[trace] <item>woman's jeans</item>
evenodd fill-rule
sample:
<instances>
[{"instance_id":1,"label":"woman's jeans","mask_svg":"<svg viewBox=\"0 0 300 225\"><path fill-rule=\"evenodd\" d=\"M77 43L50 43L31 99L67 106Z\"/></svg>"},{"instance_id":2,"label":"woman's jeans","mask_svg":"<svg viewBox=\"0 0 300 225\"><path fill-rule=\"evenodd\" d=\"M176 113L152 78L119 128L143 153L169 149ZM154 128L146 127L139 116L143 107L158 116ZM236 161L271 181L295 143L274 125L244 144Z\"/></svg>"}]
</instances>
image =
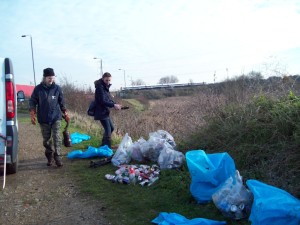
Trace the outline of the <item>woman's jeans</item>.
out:
<instances>
[{"instance_id":1,"label":"woman's jeans","mask_svg":"<svg viewBox=\"0 0 300 225\"><path fill-rule=\"evenodd\" d=\"M102 142L101 146L107 145L110 149L111 147L111 137L112 133L114 130L114 126L110 118L104 120L100 120L101 123L104 129L103 138L102 137Z\"/></svg>"}]
</instances>

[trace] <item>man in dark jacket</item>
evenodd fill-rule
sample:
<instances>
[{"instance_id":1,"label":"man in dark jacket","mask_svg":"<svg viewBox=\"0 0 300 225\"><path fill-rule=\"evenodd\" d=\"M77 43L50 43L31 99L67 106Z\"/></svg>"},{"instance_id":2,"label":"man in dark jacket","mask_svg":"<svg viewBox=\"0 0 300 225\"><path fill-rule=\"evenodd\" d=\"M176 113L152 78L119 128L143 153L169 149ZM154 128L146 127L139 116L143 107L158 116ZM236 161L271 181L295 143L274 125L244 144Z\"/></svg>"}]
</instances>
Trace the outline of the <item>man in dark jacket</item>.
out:
<instances>
[{"instance_id":1,"label":"man in dark jacket","mask_svg":"<svg viewBox=\"0 0 300 225\"><path fill-rule=\"evenodd\" d=\"M34 88L33 92L29 101L31 120L32 124L36 125L36 116L37 114L37 119L40 126L43 138L43 145L45 148L45 155L48 161L47 166L52 166L53 156L57 166L60 167L63 165L61 161L61 142L60 129L62 116L62 112L65 120L69 123L69 117L64 102L63 94L61 88L55 82L55 74L53 68L46 68L43 72L43 81L38 85ZM54 143L54 149L53 151L52 144L52 138Z\"/></svg>"},{"instance_id":2,"label":"man in dark jacket","mask_svg":"<svg viewBox=\"0 0 300 225\"><path fill-rule=\"evenodd\" d=\"M96 87L95 96L95 100L96 106L95 111L94 120L100 120L101 123L104 129L104 132L101 146L107 145L107 146L111 148L111 136L114 129L114 127L109 115L110 113L109 107L110 108L116 108L114 109L119 110L121 109L121 105L115 103L111 98L109 91L111 79L111 74L107 72L105 73L104 73L101 79L95 81L95 89Z\"/></svg>"}]
</instances>

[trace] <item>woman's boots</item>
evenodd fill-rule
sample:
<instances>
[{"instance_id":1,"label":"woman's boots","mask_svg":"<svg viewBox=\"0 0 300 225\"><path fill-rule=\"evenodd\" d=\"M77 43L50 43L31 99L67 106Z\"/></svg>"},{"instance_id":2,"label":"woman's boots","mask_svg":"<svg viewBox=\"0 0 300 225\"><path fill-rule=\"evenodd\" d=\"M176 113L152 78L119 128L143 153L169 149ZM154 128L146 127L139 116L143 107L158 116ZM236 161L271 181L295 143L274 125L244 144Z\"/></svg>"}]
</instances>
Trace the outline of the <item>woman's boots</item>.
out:
<instances>
[{"instance_id":1,"label":"woman's boots","mask_svg":"<svg viewBox=\"0 0 300 225\"><path fill-rule=\"evenodd\" d=\"M103 136L102 141L101 147L102 146L107 145L110 149L111 147L111 136Z\"/></svg>"}]
</instances>

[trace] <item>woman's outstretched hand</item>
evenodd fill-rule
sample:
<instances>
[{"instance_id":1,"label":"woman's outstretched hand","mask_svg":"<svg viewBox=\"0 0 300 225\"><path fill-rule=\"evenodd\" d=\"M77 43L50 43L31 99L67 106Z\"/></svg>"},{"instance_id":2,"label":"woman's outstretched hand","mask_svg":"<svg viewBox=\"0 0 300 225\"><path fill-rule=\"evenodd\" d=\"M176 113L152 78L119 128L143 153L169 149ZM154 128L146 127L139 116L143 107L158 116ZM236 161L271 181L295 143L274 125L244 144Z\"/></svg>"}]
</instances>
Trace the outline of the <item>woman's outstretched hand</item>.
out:
<instances>
[{"instance_id":1,"label":"woman's outstretched hand","mask_svg":"<svg viewBox=\"0 0 300 225\"><path fill-rule=\"evenodd\" d=\"M121 110L122 105L118 104L114 104L114 108L117 110Z\"/></svg>"}]
</instances>

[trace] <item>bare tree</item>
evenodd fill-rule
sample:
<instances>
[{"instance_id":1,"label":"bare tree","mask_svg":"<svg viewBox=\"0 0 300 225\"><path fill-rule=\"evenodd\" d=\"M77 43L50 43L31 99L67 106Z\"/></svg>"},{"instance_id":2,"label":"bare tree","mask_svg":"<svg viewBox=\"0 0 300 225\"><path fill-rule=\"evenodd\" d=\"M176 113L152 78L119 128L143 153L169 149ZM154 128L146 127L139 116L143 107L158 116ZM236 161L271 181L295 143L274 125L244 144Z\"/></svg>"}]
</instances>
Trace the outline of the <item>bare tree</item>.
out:
<instances>
[{"instance_id":1,"label":"bare tree","mask_svg":"<svg viewBox=\"0 0 300 225\"><path fill-rule=\"evenodd\" d=\"M160 78L160 79L158 83L161 84L178 83L177 82L179 81L177 77L173 75L169 76L167 76Z\"/></svg>"},{"instance_id":2,"label":"bare tree","mask_svg":"<svg viewBox=\"0 0 300 225\"><path fill-rule=\"evenodd\" d=\"M264 75L268 77L275 76L279 76L283 77L283 76L288 74L287 70L286 65L279 61L281 60L277 57L272 55L263 63L263 65L265 68Z\"/></svg>"}]
</instances>

